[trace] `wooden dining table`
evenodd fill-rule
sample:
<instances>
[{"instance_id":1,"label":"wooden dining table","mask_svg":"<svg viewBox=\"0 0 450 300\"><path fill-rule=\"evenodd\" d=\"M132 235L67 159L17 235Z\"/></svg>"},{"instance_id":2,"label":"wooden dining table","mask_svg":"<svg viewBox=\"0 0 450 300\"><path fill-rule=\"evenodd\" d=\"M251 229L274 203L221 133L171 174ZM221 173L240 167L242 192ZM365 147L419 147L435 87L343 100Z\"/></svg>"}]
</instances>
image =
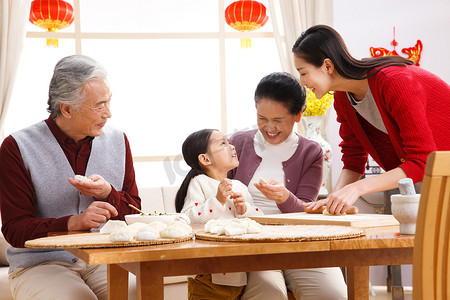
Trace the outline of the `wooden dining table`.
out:
<instances>
[{"instance_id":1,"label":"wooden dining table","mask_svg":"<svg viewBox=\"0 0 450 300\"><path fill-rule=\"evenodd\" d=\"M328 267L346 267L348 298L360 300L369 299L369 267L377 265L391 265L412 264L414 240L414 235L401 235L397 226L366 228L366 236L351 239L299 242L231 242L207 241L196 239L180 243L160 245L129 247L85 249L73 248L65 249L91 265L108 264L108 299L128 299L128 271L136 275L137 299L164 299L163 277L167 276L267 270Z\"/></svg>"}]
</instances>

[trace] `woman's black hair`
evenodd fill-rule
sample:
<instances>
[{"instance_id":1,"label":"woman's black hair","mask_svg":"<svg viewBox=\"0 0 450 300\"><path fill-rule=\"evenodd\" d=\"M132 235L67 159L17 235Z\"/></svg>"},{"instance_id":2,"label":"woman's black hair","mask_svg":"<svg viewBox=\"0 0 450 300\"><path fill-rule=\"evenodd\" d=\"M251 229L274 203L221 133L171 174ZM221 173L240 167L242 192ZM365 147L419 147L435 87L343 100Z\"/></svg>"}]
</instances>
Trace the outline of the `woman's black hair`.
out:
<instances>
[{"instance_id":1,"label":"woman's black hair","mask_svg":"<svg viewBox=\"0 0 450 300\"><path fill-rule=\"evenodd\" d=\"M182 147L182 151L183 157L185 161L191 168L191 169L186 176L183 181L176 195L175 200L176 211L180 213L183 208L188 188L191 179L200 174L205 174L203 169L202 169L198 159L199 155L207 152L208 150L209 140L212 133L216 129L203 129L193 133L189 135L183 143Z\"/></svg>"},{"instance_id":2,"label":"woman's black hair","mask_svg":"<svg viewBox=\"0 0 450 300\"><path fill-rule=\"evenodd\" d=\"M290 74L282 72L274 72L262 78L256 88L254 99L256 105L260 100L267 99L282 103L288 110L290 114L295 115L301 112L304 108L306 100L306 94L304 88L300 86L299 81Z\"/></svg>"},{"instance_id":3,"label":"woman's black hair","mask_svg":"<svg viewBox=\"0 0 450 300\"><path fill-rule=\"evenodd\" d=\"M338 74L345 78L349 79L362 80L374 75L384 67L393 66L403 66L415 64L414 62L405 58L398 56L387 56L371 58L366 58L362 60L358 60L351 56L346 46L344 41L338 32L332 28L326 25L314 25L302 33L293 46L292 51L296 57L302 58L307 62L317 67L321 66L326 58L331 59ZM377 67L381 67L369 75L368 72Z\"/></svg>"}]
</instances>

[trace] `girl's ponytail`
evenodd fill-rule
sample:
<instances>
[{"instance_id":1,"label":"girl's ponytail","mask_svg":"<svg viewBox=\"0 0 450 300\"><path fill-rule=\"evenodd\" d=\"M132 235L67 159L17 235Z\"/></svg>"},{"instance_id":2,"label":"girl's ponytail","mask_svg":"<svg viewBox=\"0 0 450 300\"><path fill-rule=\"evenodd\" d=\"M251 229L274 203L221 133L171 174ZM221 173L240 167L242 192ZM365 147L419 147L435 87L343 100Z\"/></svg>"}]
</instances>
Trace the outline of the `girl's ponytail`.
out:
<instances>
[{"instance_id":1,"label":"girl's ponytail","mask_svg":"<svg viewBox=\"0 0 450 300\"><path fill-rule=\"evenodd\" d=\"M204 173L203 171L196 169L192 168L188 173L184 179L178 191L177 192L175 199L175 205L177 214L178 213L180 213L183 208L184 205L187 192L191 179L192 179L196 176Z\"/></svg>"},{"instance_id":2,"label":"girl's ponytail","mask_svg":"<svg viewBox=\"0 0 450 300\"><path fill-rule=\"evenodd\" d=\"M175 202L176 212L180 213L183 208L189 185L191 180L196 176L204 173L199 163L198 158L200 154L204 154L208 151L209 139L214 129L204 129L195 132L189 135L184 142L182 146L182 151L184 160L191 168L191 169L186 176L183 181L177 193L175 198Z\"/></svg>"}]
</instances>

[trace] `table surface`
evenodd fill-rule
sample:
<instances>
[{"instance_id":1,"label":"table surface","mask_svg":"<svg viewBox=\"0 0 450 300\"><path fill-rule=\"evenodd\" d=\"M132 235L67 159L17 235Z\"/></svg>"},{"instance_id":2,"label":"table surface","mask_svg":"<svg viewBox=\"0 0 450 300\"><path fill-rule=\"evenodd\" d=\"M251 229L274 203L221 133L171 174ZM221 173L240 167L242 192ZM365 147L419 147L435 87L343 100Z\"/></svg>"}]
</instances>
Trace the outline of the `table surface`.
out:
<instances>
[{"instance_id":1,"label":"table surface","mask_svg":"<svg viewBox=\"0 0 450 300\"><path fill-rule=\"evenodd\" d=\"M111 290L110 299L125 299L119 294L119 286L126 287L127 283L123 283L125 274L119 275L123 270L137 275L138 299L145 299L147 293L151 290L152 299L162 299L163 292L157 297L154 291L163 290L162 280L163 276L169 276L226 272L232 272L336 266L341 267L347 267L347 276L349 299L368 299L369 266L378 265L386 265L411 264L414 241L414 235L400 235L398 226L366 228L367 235L362 237L349 239L322 241L300 242L227 242L192 240L186 242L162 245L112 248L86 249L66 249L89 264L109 264L109 273L108 283Z\"/></svg>"},{"instance_id":2,"label":"table surface","mask_svg":"<svg viewBox=\"0 0 450 300\"><path fill-rule=\"evenodd\" d=\"M135 247L101 248L95 249L69 249L67 250L90 264L112 264L145 261L161 261L190 258L194 253L196 257L238 256L246 255L300 252L373 249L394 248L411 248L414 244L414 235L402 235L399 233L398 226L387 226L389 227L366 228L366 236L357 238L323 241L293 242L226 242L195 240L195 239L186 242L162 245Z\"/></svg>"}]
</instances>

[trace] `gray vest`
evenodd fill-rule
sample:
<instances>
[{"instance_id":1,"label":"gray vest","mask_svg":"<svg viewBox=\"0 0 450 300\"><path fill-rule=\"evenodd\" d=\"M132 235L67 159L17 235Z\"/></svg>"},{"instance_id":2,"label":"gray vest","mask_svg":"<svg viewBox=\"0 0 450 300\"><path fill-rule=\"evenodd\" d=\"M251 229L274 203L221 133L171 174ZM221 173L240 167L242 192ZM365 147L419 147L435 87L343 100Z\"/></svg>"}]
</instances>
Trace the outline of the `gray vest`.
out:
<instances>
[{"instance_id":1,"label":"gray vest","mask_svg":"<svg viewBox=\"0 0 450 300\"><path fill-rule=\"evenodd\" d=\"M84 211L95 200L91 197L82 196L66 179L75 175L62 149L44 121L12 134L18 145L25 166L29 172L36 195L35 204L35 213L37 218L57 218L69 215L75 215ZM87 166L85 175L99 174L117 190L121 192L125 170L125 158L126 152L123 132L105 126L102 135L93 139L91 151ZM74 262L75 256L61 249L38 249L16 248L10 246L7 250L7 258L10 264L10 272L16 268L25 268L48 261L57 260L69 262Z\"/></svg>"}]
</instances>

